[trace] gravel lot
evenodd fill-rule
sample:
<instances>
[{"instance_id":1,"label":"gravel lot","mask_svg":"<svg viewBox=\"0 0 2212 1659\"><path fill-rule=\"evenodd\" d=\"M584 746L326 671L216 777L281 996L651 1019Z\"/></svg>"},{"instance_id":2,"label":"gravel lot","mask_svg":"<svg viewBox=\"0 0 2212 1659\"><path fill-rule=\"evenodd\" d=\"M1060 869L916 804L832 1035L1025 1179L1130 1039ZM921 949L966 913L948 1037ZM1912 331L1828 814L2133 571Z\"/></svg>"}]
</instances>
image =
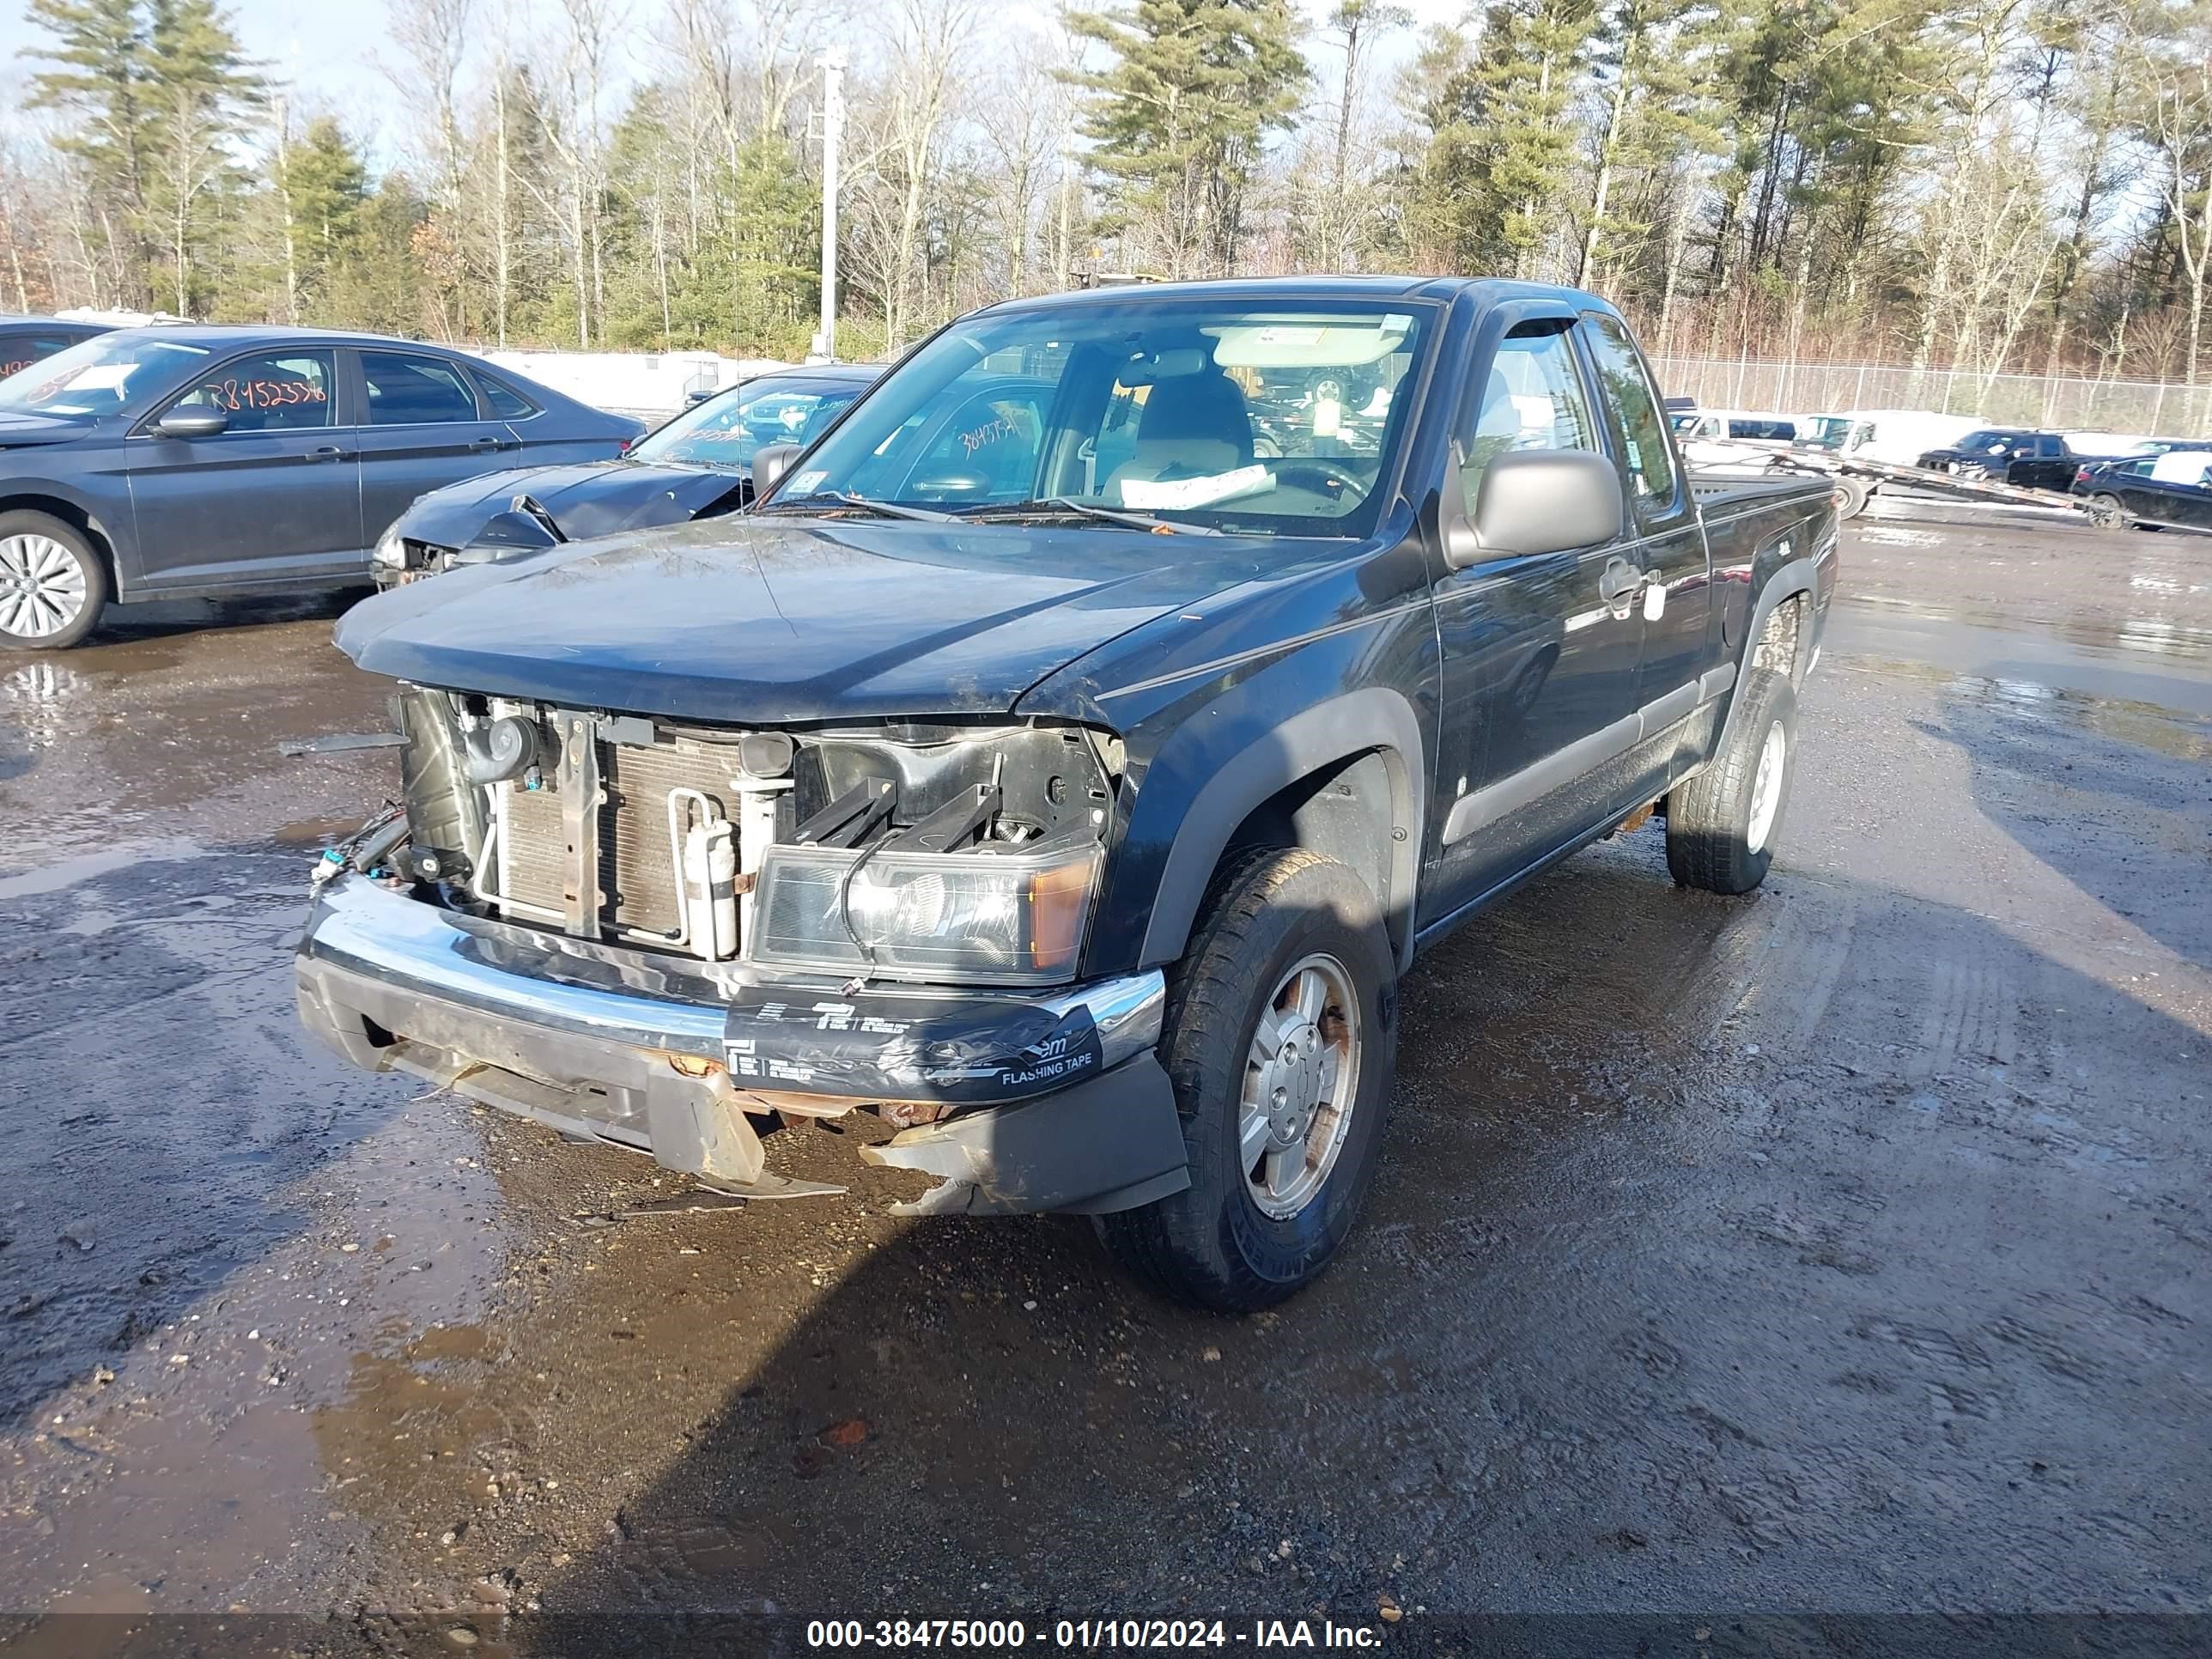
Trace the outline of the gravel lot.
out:
<instances>
[{"instance_id":1,"label":"gravel lot","mask_svg":"<svg viewBox=\"0 0 2212 1659\"><path fill-rule=\"evenodd\" d=\"M1804 752L1773 878L1747 902L1674 890L1656 825L1587 851L1425 957L1408 984L1399 1087L1381 1175L1356 1243L1322 1286L1270 1316L1230 1322L1162 1306L1115 1278L1080 1222L904 1223L843 1133L806 1128L772 1139L772 1165L852 1185L850 1198L686 1212L653 1166L342 1066L296 1030L288 962L313 848L396 787L388 749L281 754L280 745L384 727L383 692L327 646L334 605L134 613L76 653L0 661L0 1610L36 1613L300 1613L329 1623L189 1627L204 1642L255 1639L539 1653L664 1650L677 1613L713 1612L746 1644L769 1639L771 1608L839 1615L1328 1614L1411 1639L1461 1613L2212 1613L2212 539L2094 532L2062 518L1887 503L1845 537L1845 601L1804 698ZM46 1620L0 1632L57 1654L186 1627ZM1972 1621L1881 1625L1913 1652L1958 1653ZM1727 1630L1684 1651L1869 1652L1868 1646L1729 1648ZM2139 1628L2212 1644L2212 1623Z\"/></svg>"}]
</instances>

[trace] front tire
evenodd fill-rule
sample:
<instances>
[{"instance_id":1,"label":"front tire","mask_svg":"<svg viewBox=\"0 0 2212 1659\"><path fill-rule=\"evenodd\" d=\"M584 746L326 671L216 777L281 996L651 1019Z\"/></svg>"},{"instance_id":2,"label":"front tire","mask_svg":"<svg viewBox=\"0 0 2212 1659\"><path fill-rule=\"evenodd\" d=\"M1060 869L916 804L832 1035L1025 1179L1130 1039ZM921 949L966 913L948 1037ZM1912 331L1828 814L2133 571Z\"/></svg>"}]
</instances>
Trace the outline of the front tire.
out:
<instances>
[{"instance_id":1,"label":"front tire","mask_svg":"<svg viewBox=\"0 0 2212 1659\"><path fill-rule=\"evenodd\" d=\"M96 627L109 593L106 566L83 535L70 525L40 512L0 512L0 650L64 649L77 644Z\"/></svg>"},{"instance_id":2,"label":"front tire","mask_svg":"<svg viewBox=\"0 0 2212 1659\"><path fill-rule=\"evenodd\" d=\"M1174 1087L1189 1158L1191 1185L1185 1192L1099 1219L1099 1232L1114 1256L1137 1278L1176 1299L1227 1313L1254 1310L1283 1300L1321 1275L1352 1228L1376 1164L1393 1081L1395 1034L1395 963L1373 894L1349 867L1306 850L1260 849L1232 860L1217 877L1200 924L1171 981L1161 1054Z\"/></svg>"},{"instance_id":3,"label":"front tire","mask_svg":"<svg viewBox=\"0 0 2212 1659\"><path fill-rule=\"evenodd\" d=\"M1667 812L1667 852L1669 872L1677 884L1727 895L1746 894L1762 884L1770 866L1793 773L1796 747L1795 694L1786 676L1759 669L1753 672L1721 750L1704 770L1671 793Z\"/></svg>"}]
</instances>

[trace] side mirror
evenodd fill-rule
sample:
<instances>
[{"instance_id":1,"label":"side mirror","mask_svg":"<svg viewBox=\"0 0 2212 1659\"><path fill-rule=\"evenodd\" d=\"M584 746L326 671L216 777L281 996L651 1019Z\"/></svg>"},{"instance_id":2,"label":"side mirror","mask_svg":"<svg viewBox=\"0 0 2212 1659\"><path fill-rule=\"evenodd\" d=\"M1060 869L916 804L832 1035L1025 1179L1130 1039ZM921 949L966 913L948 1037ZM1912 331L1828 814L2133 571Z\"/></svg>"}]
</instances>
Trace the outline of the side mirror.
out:
<instances>
[{"instance_id":1,"label":"side mirror","mask_svg":"<svg viewBox=\"0 0 2212 1659\"><path fill-rule=\"evenodd\" d=\"M173 408L161 416L155 428L162 436L187 440L209 438L223 433L228 428L228 416L222 410L195 406Z\"/></svg>"},{"instance_id":2,"label":"side mirror","mask_svg":"<svg viewBox=\"0 0 2212 1659\"><path fill-rule=\"evenodd\" d=\"M801 451L801 446L790 443L765 445L756 451L750 464L754 500L761 499L786 472Z\"/></svg>"},{"instance_id":3,"label":"side mirror","mask_svg":"<svg viewBox=\"0 0 2212 1659\"><path fill-rule=\"evenodd\" d=\"M1499 455L1491 461L1481 480L1470 521L1462 518L1464 533L1456 535L1448 524L1444 539L1446 560L1455 570L1488 559L1551 554L1609 542L1621 535L1624 521L1620 477L1613 463L1605 457L1583 451L1520 451Z\"/></svg>"}]
</instances>

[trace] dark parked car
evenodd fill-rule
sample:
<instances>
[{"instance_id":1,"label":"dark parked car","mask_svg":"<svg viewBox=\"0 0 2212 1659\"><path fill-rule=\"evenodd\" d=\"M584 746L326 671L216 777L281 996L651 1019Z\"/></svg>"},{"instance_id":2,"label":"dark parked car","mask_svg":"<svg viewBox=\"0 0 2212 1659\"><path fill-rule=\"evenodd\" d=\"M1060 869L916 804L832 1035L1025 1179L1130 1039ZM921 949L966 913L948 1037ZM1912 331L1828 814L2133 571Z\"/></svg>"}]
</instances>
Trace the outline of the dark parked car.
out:
<instances>
[{"instance_id":1,"label":"dark parked car","mask_svg":"<svg viewBox=\"0 0 2212 1659\"><path fill-rule=\"evenodd\" d=\"M2106 528L2177 527L2212 530L2212 487L2207 487L2206 471L2212 467L2212 451L2175 447L2171 452L2124 459L2083 467L2072 485L2072 493L2085 499L2090 517Z\"/></svg>"},{"instance_id":2,"label":"dark parked car","mask_svg":"<svg viewBox=\"0 0 2212 1659\"><path fill-rule=\"evenodd\" d=\"M48 318L0 316L0 380L9 376L67 348L112 330L112 325Z\"/></svg>"},{"instance_id":3,"label":"dark parked car","mask_svg":"<svg viewBox=\"0 0 2212 1659\"><path fill-rule=\"evenodd\" d=\"M478 562L527 548L692 520L735 510L750 499L752 455L764 444L811 441L884 372L880 365L823 365L778 371L754 378L693 404L639 441L620 459L492 472L425 495L387 530L374 551L374 575L380 586L395 586L459 563Z\"/></svg>"},{"instance_id":4,"label":"dark parked car","mask_svg":"<svg viewBox=\"0 0 2212 1659\"><path fill-rule=\"evenodd\" d=\"M422 492L517 460L575 461L609 458L642 431L641 422L603 413L463 354L381 337L265 327L157 327L112 331L70 347L0 384L0 647L62 647L77 642L95 625L104 602L282 592L366 582L371 549L384 529Z\"/></svg>"},{"instance_id":5,"label":"dark parked car","mask_svg":"<svg viewBox=\"0 0 2212 1659\"><path fill-rule=\"evenodd\" d=\"M917 349L803 453L776 445L755 455L763 496L744 514L545 549L392 590L349 611L336 641L362 669L400 681L402 805L324 854L295 970L303 1021L359 1066L398 1069L744 1194L823 1192L777 1173L763 1135L813 1118L879 1117L855 1157L916 1179L905 1212L1079 1212L1146 1280L1215 1308L1261 1306L1321 1273L1354 1224L1387 1128L1401 975L1420 951L1558 859L1657 809L1678 884L1740 895L1767 873L1796 758L1795 690L1815 661L1838 576L1838 526L1828 479L1696 480L1684 468L1645 363L1617 313L1585 292L1495 281L1369 278L1133 287L1006 303L957 320ZM1261 453L1250 389L1321 371L1389 412L1376 443L1344 441L1346 398L1273 411L1278 454Z\"/></svg>"},{"instance_id":6,"label":"dark parked car","mask_svg":"<svg viewBox=\"0 0 2212 1659\"><path fill-rule=\"evenodd\" d=\"M2068 453L2060 434L2020 428L1992 428L1972 431L1950 446L1922 453L1916 464L1923 468L1972 477L2002 477L2008 466L2020 459L2063 457Z\"/></svg>"}]
</instances>

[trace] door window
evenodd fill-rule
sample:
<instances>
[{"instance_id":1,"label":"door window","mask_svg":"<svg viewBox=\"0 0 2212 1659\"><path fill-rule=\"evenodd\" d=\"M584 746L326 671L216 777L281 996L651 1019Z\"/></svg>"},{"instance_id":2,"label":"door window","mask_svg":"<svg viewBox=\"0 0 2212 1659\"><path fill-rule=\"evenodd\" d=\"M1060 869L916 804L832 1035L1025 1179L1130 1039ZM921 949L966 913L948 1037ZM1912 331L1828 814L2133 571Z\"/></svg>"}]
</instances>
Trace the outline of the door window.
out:
<instances>
[{"instance_id":1,"label":"door window","mask_svg":"<svg viewBox=\"0 0 2212 1659\"><path fill-rule=\"evenodd\" d=\"M332 358L328 352L280 351L232 360L204 375L171 407L218 410L228 416L228 430L234 432L267 432L320 428L331 424Z\"/></svg>"},{"instance_id":2,"label":"door window","mask_svg":"<svg viewBox=\"0 0 2212 1659\"><path fill-rule=\"evenodd\" d=\"M1501 342L1489 373L1474 434L1465 447L1462 473L1468 512L1474 512L1482 476L1497 455L1523 450L1600 450L1596 427L1564 322L1522 325Z\"/></svg>"},{"instance_id":3,"label":"door window","mask_svg":"<svg viewBox=\"0 0 2212 1659\"><path fill-rule=\"evenodd\" d=\"M1672 503L1678 493L1675 470L1666 433L1662 402L1625 327L1611 317L1593 314L1586 319L1585 338L1590 348L1602 392L1614 416L1622 438L1624 460L1638 503L1650 507Z\"/></svg>"},{"instance_id":4,"label":"door window","mask_svg":"<svg viewBox=\"0 0 2212 1659\"><path fill-rule=\"evenodd\" d=\"M360 356L369 406L369 426L476 422L479 417L474 395L458 368L434 359L386 352L364 351Z\"/></svg>"}]
</instances>

